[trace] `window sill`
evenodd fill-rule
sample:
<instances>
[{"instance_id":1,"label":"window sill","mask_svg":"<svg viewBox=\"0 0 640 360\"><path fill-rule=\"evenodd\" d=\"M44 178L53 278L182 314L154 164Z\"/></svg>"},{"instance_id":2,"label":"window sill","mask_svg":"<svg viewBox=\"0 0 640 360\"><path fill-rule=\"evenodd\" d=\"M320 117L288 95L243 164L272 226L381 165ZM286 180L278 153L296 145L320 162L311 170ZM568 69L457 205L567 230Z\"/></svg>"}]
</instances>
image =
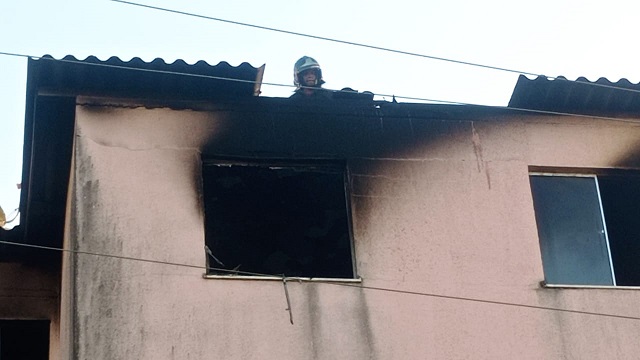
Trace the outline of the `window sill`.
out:
<instances>
[{"instance_id":1,"label":"window sill","mask_svg":"<svg viewBox=\"0 0 640 360\"><path fill-rule=\"evenodd\" d=\"M263 276L255 276L233 275L213 275L203 274L203 279L231 280L249 280L272 281L283 281L284 278L288 281L307 282L330 283L362 283L362 278L325 278L295 277L291 277Z\"/></svg>"},{"instance_id":2,"label":"window sill","mask_svg":"<svg viewBox=\"0 0 640 360\"><path fill-rule=\"evenodd\" d=\"M558 284L549 284L542 282L540 284L542 288L557 289L588 289L611 290L640 290L640 286L624 286L602 285L580 285Z\"/></svg>"}]
</instances>

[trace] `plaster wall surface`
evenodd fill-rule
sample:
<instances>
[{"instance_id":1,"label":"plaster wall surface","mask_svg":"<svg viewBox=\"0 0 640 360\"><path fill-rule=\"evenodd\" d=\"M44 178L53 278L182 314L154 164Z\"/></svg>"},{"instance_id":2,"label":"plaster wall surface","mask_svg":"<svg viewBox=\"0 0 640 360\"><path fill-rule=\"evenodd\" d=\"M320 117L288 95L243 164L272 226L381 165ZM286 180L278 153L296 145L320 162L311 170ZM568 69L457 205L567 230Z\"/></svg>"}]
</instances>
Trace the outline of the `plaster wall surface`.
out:
<instances>
[{"instance_id":1,"label":"plaster wall surface","mask_svg":"<svg viewBox=\"0 0 640 360\"><path fill-rule=\"evenodd\" d=\"M77 359L135 358L140 359L399 359L635 359L640 351L640 321L505 305L509 303L640 317L640 291L609 289L542 289L543 272L529 181L529 166L592 168L635 168L640 127L637 123L549 117L518 117L480 118L469 115L469 120L336 117L326 119L275 114L86 106L77 107L74 178L69 240L77 250L157 261L149 262L104 256L74 255L70 286L73 291L74 352ZM212 157L329 158L346 160L349 173L356 268L365 288L333 284L288 282L294 323L290 325L283 284L275 281L204 279L204 217L201 193L201 158ZM406 293L375 290L370 287L401 290Z\"/></svg>"}]
</instances>

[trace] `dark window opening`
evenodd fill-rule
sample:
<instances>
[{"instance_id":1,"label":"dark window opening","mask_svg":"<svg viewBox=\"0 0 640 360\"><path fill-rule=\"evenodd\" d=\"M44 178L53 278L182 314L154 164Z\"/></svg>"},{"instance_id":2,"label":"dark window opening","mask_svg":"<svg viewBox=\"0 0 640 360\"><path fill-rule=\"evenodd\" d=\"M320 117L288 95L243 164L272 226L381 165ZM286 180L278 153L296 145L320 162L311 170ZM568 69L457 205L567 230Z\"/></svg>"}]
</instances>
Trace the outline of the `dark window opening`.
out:
<instances>
[{"instance_id":1,"label":"dark window opening","mask_svg":"<svg viewBox=\"0 0 640 360\"><path fill-rule=\"evenodd\" d=\"M598 180L609 241L612 260L615 274L616 284L622 286L629 286L640 285L640 176L599 176Z\"/></svg>"},{"instance_id":2,"label":"dark window opening","mask_svg":"<svg viewBox=\"0 0 640 360\"><path fill-rule=\"evenodd\" d=\"M224 271L209 269L207 273L224 275L236 273L242 275L249 273L306 277L353 278L354 274L344 165L328 164L221 163L205 162L203 169L204 203L205 209L205 243L210 252L207 256L209 267L228 270Z\"/></svg>"},{"instance_id":3,"label":"dark window opening","mask_svg":"<svg viewBox=\"0 0 640 360\"><path fill-rule=\"evenodd\" d=\"M553 284L640 286L640 184L640 174L614 174L583 176L555 175L532 175L530 179L539 234L546 282Z\"/></svg>"},{"instance_id":4,"label":"dark window opening","mask_svg":"<svg viewBox=\"0 0 640 360\"><path fill-rule=\"evenodd\" d=\"M0 320L0 360L45 360L49 358L49 330L50 322L47 320Z\"/></svg>"}]
</instances>

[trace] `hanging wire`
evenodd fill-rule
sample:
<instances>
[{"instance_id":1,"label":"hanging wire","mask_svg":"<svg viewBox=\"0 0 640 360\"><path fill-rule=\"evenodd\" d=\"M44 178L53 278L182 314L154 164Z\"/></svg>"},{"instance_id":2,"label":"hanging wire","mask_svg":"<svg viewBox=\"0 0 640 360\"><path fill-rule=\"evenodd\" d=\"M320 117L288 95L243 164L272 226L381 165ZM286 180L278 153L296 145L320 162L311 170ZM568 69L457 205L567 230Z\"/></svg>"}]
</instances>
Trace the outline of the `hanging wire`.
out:
<instances>
[{"instance_id":1,"label":"hanging wire","mask_svg":"<svg viewBox=\"0 0 640 360\"><path fill-rule=\"evenodd\" d=\"M572 81L561 77L552 77L530 72L457 60L358 43L256 25L195 14L141 4L119 0L110 0L110 1L180 14L233 24L332 42L424 58L489 69L533 76L545 77L551 80L559 80L624 91L640 93L640 90L631 89L596 83ZM514 303L413 291L333 282L326 282L326 284L402 294L482 303L570 313L623 319L640 320L640 317L601 313ZM1 244L72 253L166 265L201 269L207 271L214 271L262 277L278 277L277 275L265 274L186 264L139 258L82 251L4 241L0 241ZM58 59L5 52L0 52L1 55L47 60L140 71L206 78L229 81L254 83L254 81L214 76L158 70L137 68L100 63L90 63L76 60ZM634 121L625 119L529 109L498 106L493 106L398 95L376 93L375 95L385 97L392 97L410 100L460 105L468 105L492 108L497 108L544 114L584 117L618 121ZM268 86L293 87L289 85L275 83L261 83Z\"/></svg>"},{"instance_id":2,"label":"hanging wire","mask_svg":"<svg viewBox=\"0 0 640 360\"><path fill-rule=\"evenodd\" d=\"M506 106L496 106L463 102L409 96L371 92L374 96L385 97L393 97L408 100L442 104L474 106L486 108L509 110L537 114L567 116L605 120L621 122L626 122L637 123L638 121L634 119L629 119L592 115L553 111L531 109ZM251 80L238 79L225 77L207 75L186 73L163 70L137 68L110 64L85 62L80 60L62 59L57 59L46 56L37 56L6 52L0 52L0 55L20 57L49 61L53 61L94 66L146 72L203 78L234 82L249 83L254 84L255 82ZM263 85L283 87L295 87L293 85L274 83L260 83ZM351 90L340 90L324 89L329 91L352 94L355 93ZM640 90L620 88L615 88L620 90L640 93ZM361 117L366 117L366 115L358 115Z\"/></svg>"},{"instance_id":3,"label":"hanging wire","mask_svg":"<svg viewBox=\"0 0 640 360\"><path fill-rule=\"evenodd\" d=\"M62 59L56 59L52 57L44 56L37 56L14 53L6 52L0 52L0 55L11 56L35 59L36 60L42 60L59 62L85 65L103 67L127 70L162 74L177 75L198 78L202 78L228 81L233 82L248 83L255 84L254 80L239 79L207 75L162 70L152 69L138 68L126 66L101 63L93 63L80 60ZM293 87L293 85L287 85L283 84L262 82L261 84L265 85L283 87Z\"/></svg>"},{"instance_id":4,"label":"hanging wire","mask_svg":"<svg viewBox=\"0 0 640 360\"><path fill-rule=\"evenodd\" d=\"M594 312L524 304L457 296L396 289L343 283L333 281L313 280L317 283L355 288L399 294L420 296L461 301L472 302L496 305L541 310L595 316L620 319L635 320L640 320L640 317L614 314ZM199 269L207 271L213 271L269 278L298 280L301 278L291 277L284 277L281 275L267 274L202 266L171 262L139 258L124 256L75 250L6 241L0 241L0 244L55 251L109 258L134 261L164 265Z\"/></svg>"},{"instance_id":5,"label":"hanging wire","mask_svg":"<svg viewBox=\"0 0 640 360\"><path fill-rule=\"evenodd\" d=\"M477 63L430 55L394 49L373 45L315 35L270 27L208 16L176 10L133 2L121 0L108 0L113 2L150 9L215 21L269 31L319 40L342 44L381 51L428 59L481 68L538 77L544 77L550 80L555 80L564 81L605 88L623 90L628 90L634 92L640 92L640 90L630 89L610 85L587 82L572 81L562 77L549 76L533 72Z\"/></svg>"},{"instance_id":6,"label":"hanging wire","mask_svg":"<svg viewBox=\"0 0 640 360\"><path fill-rule=\"evenodd\" d=\"M15 214L11 220L6 220L5 223L8 224L16 220L19 214L20 214L19 209L20 208L15 208L10 215ZM7 218L9 217L11 216L7 216Z\"/></svg>"}]
</instances>

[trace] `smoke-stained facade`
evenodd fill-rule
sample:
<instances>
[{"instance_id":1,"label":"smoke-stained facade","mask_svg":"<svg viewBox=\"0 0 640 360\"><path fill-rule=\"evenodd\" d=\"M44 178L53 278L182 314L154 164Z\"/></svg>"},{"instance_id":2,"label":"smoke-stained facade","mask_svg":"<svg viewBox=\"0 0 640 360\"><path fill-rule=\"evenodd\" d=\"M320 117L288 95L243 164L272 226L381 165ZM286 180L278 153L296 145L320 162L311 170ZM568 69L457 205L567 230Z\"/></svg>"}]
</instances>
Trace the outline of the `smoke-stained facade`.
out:
<instances>
[{"instance_id":1,"label":"smoke-stained facade","mask_svg":"<svg viewBox=\"0 0 640 360\"><path fill-rule=\"evenodd\" d=\"M581 178L637 176L636 157L640 130L635 119L593 118L523 113L509 109L342 100L330 104L292 103L288 99L245 97L192 101L76 95L64 121L51 126L65 136L65 147L52 146L67 172L43 171L32 187L61 207L60 235L48 240L69 250L59 257L58 307L52 313L50 359L203 359L387 359L408 358L539 359L636 358L640 348L636 335L640 329L637 284L575 284L571 275L554 282L544 254L549 250L567 264L581 264L556 249L594 239L586 249L607 247L615 231L581 237L543 216L554 207L539 205L531 187L537 176ZM595 206L590 212L601 215L606 225L626 223ZM39 148L36 136L32 154L37 165L52 156ZM35 117L34 134L52 120ZM560 211L552 220L572 218L575 214ZM51 177L65 186L44 186ZM636 211L631 201L622 211ZM34 214L30 224L42 222ZM41 202L30 208L43 209Z\"/></svg>"}]
</instances>

